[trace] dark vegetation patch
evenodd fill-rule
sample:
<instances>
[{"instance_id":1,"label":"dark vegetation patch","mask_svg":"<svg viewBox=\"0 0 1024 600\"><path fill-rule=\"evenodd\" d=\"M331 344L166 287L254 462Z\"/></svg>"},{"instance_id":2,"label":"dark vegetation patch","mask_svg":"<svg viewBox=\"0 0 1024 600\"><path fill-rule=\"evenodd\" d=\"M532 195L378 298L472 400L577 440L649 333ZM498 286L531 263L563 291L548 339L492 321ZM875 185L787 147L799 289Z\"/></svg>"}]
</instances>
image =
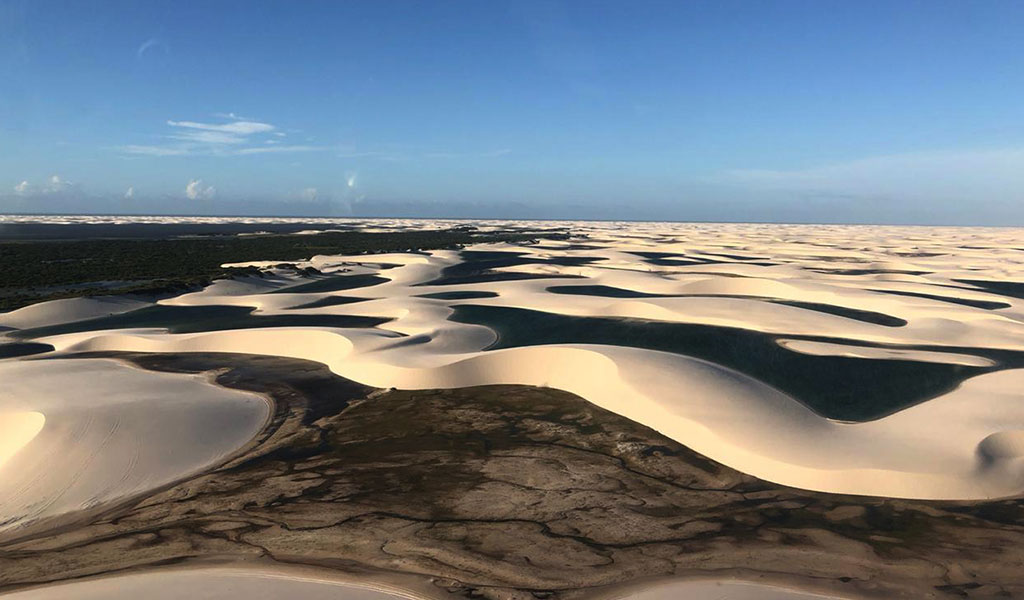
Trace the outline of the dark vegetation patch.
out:
<instances>
[{"instance_id":1,"label":"dark vegetation patch","mask_svg":"<svg viewBox=\"0 0 1024 600\"><path fill-rule=\"evenodd\" d=\"M288 270L300 276L315 276L323 274L319 270L312 266L300 267L294 263L281 263L273 266L275 269Z\"/></svg>"},{"instance_id":2,"label":"dark vegetation patch","mask_svg":"<svg viewBox=\"0 0 1024 600\"><path fill-rule=\"evenodd\" d=\"M0 241L39 241L101 239L154 239L180 237L217 237L253 234L293 234L301 231L346 230L357 230L360 226L359 222L341 223L245 223L241 222L201 223L178 222L174 223L82 223L66 224L44 223L6 223L0 226Z\"/></svg>"},{"instance_id":3,"label":"dark vegetation patch","mask_svg":"<svg viewBox=\"0 0 1024 600\"><path fill-rule=\"evenodd\" d=\"M172 333L189 333L251 328L316 326L345 328L362 327L373 327L392 320L388 318L342 315L253 315L254 307L217 305L196 306L153 305L124 313L86 320L41 327L23 329L7 334L12 337L27 339L77 332L135 328L163 328Z\"/></svg>"},{"instance_id":4,"label":"dark vegetation patch","mask_svg":"<svg viewBox=\"0 0 1024 600\"><path fill-rule=\"evenodd\" d=\"M53 351L54 347L50 344L26 342L15 342L11 343L0 343L0 359L38 354Z\"/></svg>"},{"instance_id":5,"label":"dark vegetation patch","mask_svg":"<svg viewBox=\"0 0 1024 600\"><path fill-rule=\"evenodd\" d=\"M477 233L469 231L436 230L369 233L355 231L322 233L315 235L276 235L205 237L161 239L89 239L66 241L0 241L0 263L3 267L3 280L0 285L0 310L10 310L41 301L67 297L135 293L172 293L207 285L215 278L260 274L256 268L222 268L220 264L264 260L287 262L307 259L315 255L378 253L457 247L467 244L486 242L531 240L546 235L543 231L504 233ZM124 285L110 286L81 285L120 280Z\"/></svg>"},{"instance_id":6,"label":"dark vegetation patch","mask_svg":"<svg viewBox=\"0 0 1024 600\"><path fill-rule=\"evenodd\" d=\"M487 298L498 297L498 293L486 291L463 291L441 292L425 294L416 297L444 300L457 300Z\"/></svg>"},{"instance_id":7,"label":"dark vegetation patch","mask_svg":"<svg viewBox=\"0 0 1024 600\"><path fill-rule=\"evenodd\" d=\"M781 336L744 329L696 324L658 322L636 319L571 316L516 308L472 305L456 306L451 319L457 322L487 326L497 333L498 340L491 349L549 344L579 343L617 345L671 352L707 360L749 375L790 395L824 417L848 421L868 421L890 414L952 390L969 377L1003 368L1024 366L1024 353L1017 352L969 349L961 350L969 354L991 357L1002 365L995 367L978 367L907 360L891 360L809 355L786 349L776 342L780 337L849 344L849 340L804 336ZM939 351L961 351L956 349L927 347Z\"/></svg>"}]
</instances>

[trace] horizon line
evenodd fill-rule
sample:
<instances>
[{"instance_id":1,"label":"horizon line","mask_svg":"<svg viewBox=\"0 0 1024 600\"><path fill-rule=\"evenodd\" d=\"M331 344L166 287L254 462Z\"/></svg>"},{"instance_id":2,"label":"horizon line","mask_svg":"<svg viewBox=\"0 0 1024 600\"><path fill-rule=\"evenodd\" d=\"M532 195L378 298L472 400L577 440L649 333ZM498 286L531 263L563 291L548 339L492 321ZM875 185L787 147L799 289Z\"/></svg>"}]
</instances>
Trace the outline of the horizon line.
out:
<instances>
[{"instance_id":1,"label":"horizon line","mask_svg":"<svg viewBox=\"0 0 1024 600\"><path fill-rule=\"evenodd\" d=\"M830 221L727 221L705 220L653 219L571 218L519 217L412 216L406 215L376 216L364 215L358 216L320 215L256 215L234 214L188 214L166 213L59 213L21 213L0 211L0 218L9 216L30 217L156 217L270 219L366 220L389 219L477 221L537 221L613 223L617 222L636 223L720 224L741 225L825 225L883 227L962 227L985 228L1024 228L1024 224L1010 225L978 224L936 224L901 222L852 222Z\"/></svg>"}]
</instances>

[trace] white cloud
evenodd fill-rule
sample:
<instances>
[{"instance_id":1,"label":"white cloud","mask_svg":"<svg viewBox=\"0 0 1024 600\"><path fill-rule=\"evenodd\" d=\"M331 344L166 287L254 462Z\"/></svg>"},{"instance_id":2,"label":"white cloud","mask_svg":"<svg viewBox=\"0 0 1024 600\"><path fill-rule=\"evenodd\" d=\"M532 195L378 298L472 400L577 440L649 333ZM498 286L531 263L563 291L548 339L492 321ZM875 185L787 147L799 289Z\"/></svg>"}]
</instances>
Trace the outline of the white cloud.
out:
<instances>
[{"instance_id":1,"label":"white cloud","mask_svg":"<svg viewBox=\"0 0 1024 600\"><path fill-rule=\"evenodd\" d=\"M222 118L234 119L226 123L209 123L194 121L167 120L166 124L172 129L163 136L168 142L164 144L129 144L116 148L125 154L149 156L176 156L195 155L240 156L267 153L307 152L330 149L324 146L302 145L281 145L277 139L286 136L270 123L244 119L234 113L218 113Z\"/></svg>"},{"instance_id":2,"label":"white cloud","mask_svg":"<svg viewBox=\"0 0 1024 600\"><path fill-rule=\"evenodd\" d=\"M178 121L168 120L167 125L176 128L176 132L167 136L168 138L194 144L215 147L223 145L238 145L247 143L252 135L273 131L275 127L271 124L252 121L237 121L221 124L215 124L190 121Z\"/></svg>"},{"instance_id":3,"label":"white cloud","mask_svg":"<svg viewBox=\"0 0 1024 600\"><path fill-rule=\"evenodd\" d=\"M185 193L186 197L192 200L199 200L212 199L215 195L216 192L214 186L208 186L204 187L201 179L192 179L185 188Z\"/></svg>"},{"instance_id":4,"label":"white cloud","mask_svg":"<svg viewBox=\"0 0 1024 600\"><path fill-rule=\"evenodd\" d=\"M213 147L220 145L228 145L243 144L247 142L247 137L216 131L186 131L186 132L170 134L167 138L195 144Z\"/></svg>"},{"instance_id":5,"label":"white cloud","mask_svg":"<svg viewBox=\"0 0 1024 600\"><path fill-rule=\"evenodd\" d=\"M74 183L64 180L59 176L55 174L48 178L41 185L35 185L25 179L13 187L14 194L20 196L43 196L64 195L68 194L75 195L81 195L81 189Z\"/></svg>"},{"instance_id":6,"label":"white cloud","mask_svg":"<svg viewBox=\"0 0 1024 600\"><path fill-rule=\"evenodd\" d=\"M355 172L351 172L346 175L346 184L349 189L354 189L357 185L357 180L358 174Z\"/></svg>"},{"instance_id":7,"label":"white cloud","mask_svg":"<svg viewBox=\"0 0 1024 600\"><path fill-rule=\"evenodd\" d=\"M124 194L124 198L127 199L132 199L134 196L134 188L133 186L129 186Z\"/></svg>"},{"instance_id":8,"label":"white cloud","mask_svg":"<svg viewBox=\"0 0 1024 600\"><path fill-rule=\"evenodd\" d=\"M176 121L168 120L167 124L173 127L211 131L247 136L252 134L273 131L276 127L270 124L252 121L247 121L241 120L225 124L211 124L189 121Z\"/></svg>"},{"instance_id":9,"label":"white cloud","mask_svg":"<svg viewBox=\"0 0 1024 600\"><path fill-rule=\"evenodd\" d=\"M300 198L306 201L313 202L317 200L319 196L317 188L313 187L303 189L300 194Z\"/></svg>"}]
</instances>

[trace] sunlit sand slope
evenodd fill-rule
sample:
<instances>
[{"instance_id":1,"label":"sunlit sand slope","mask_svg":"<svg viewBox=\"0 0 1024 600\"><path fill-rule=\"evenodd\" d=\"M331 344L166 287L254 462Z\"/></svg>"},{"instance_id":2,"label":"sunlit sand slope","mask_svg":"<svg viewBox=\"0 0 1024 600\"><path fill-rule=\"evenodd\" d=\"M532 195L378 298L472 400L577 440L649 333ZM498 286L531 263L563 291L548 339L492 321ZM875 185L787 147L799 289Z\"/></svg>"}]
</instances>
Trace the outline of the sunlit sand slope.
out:
<instances>
[{"instance_id":1,"label":"sunlit sand slope","mask_svg":"<svg viewBox=\"0 0 1024 600\"><path fill-rule=\"evenodd\" d=\"M48 301L28 306L0 315L0 326L18 328L38 327L67 322L89 319L116 314L143 307L147 304L141 301L114 297L99 297L97 298L72 298Z\"/></svg>"},{"instance_id":2,"label":"sunlit sand slope","mask_svg":"<svg viewBox=\"0 0 1024 600\"><path fill-rule=\"evenodd\" d=\"M4 595L8 600L133 600L140 597L155 600L217 600L223 598L244 598L248 600L289 600L296 597L305 600L427 600L441 596L439 592L428 593L407 589L386 583L339 579L337 573L277 568L227 568L223 567L163 570L95 578L83 581L48 586ZM730 581L681 581L598 596L598 600L671 600L679 598L691 600L841 600L834 596L827 596L770 586Z\"/></svg>"},{"instance_id":3,"label":"sunlit sand slope","mask_svg":"<svg viewBox=\"0 0 1024 600\"><path fill-rule=\"evenodd\" d=\"M41 413L33 411L7 411L0 413L0 467L37 435L45 422L45 416Z\"/></svg>"},{"instance_id":4,"label":"sunlit sand slope","mask_svg":"<svg viewBox=\"0 0 1024 600\"><path fill-rule=\"evenodd\" d=\"M79 361L4 361L0 367L0 477L0 537L14 537L29 533L38 525L59 523L62 517L149 491L222 460L247 442L262 427L268 415L268 403L260 397L212 385L194 376L144 372L111 360L87 359Z\"/></svg>"},{"instance_id":5,"label":"sunlit sand slope","mask_svg":"<svg viewBox=\"0 0 1024 600\"><path fill-rule=\"evenodd\" d=\"M336 574L328 572L317 576L316 572L266 568L199 568L156 571L106 577L43 587L4 595L5 600L133 600L141 598L152 600L216 600L224 598L243 598L247 600L289 600L295 598L306 600L379 600L414 599L420 597L408 591L394 586L338 579Z\"/></svg>"}]
</instances>

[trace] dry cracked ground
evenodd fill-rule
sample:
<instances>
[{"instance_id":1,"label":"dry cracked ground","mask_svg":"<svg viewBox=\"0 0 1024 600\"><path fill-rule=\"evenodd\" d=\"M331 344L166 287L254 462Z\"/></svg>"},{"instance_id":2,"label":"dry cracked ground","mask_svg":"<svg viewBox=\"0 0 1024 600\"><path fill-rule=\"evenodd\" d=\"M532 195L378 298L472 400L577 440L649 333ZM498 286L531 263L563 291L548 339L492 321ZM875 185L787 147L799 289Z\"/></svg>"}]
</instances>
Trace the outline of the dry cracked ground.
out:
<instances>
[{"instance_id":1,"label":"dry cracked ground","mask_svg":"<svg viewBox=\"0 0 1024 600\"><path fill-rule=\"evenodd\" d=\"M45 535L0 544L0 590L159 565L231 560L312 565L345 571L402 573L431 581L438 589L466 596L497 598L579 598L602 586L659 577L738 577L874 598L1024 598L1024 505L1020 499L985 502L912 501L835 495L790 489L747 476L709 460L658 433L562 391L519 385L419 391L375 390L338 377L316 362L237 354L119 354L113 355L144 369L208 374L219 385L262 393L274 401L276 415L261 436L228 463L122 505L94 511Z\"/></svg>"}]
</instances>

